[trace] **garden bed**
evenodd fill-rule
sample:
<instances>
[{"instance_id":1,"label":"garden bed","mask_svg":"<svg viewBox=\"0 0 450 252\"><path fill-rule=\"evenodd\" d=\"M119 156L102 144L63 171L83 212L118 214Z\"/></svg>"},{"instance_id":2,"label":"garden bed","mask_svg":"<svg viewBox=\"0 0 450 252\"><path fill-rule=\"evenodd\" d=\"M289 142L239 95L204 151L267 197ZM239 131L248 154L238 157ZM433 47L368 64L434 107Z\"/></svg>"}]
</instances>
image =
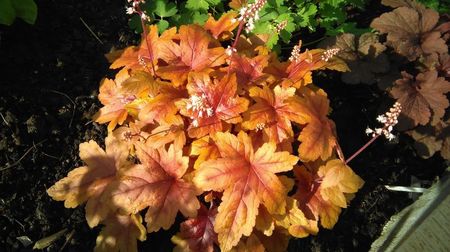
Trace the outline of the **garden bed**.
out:
<instances>
[{"instance_id":1,"label":"garden bed","mask_svg":"<svg viewBox=\"0 0 450 252\"><path fill-rule=\"evenodd\" d=\"M0 245L1 251L29 251L33 246L24 247L17 237L27 237L33 242L63 229L74 230L73 237L66 246L61 238L47 249L55 252L64 246L65 251L91 251L100 228L89 229L84 216L84 208L66 209L61 202L54 201L47 195L46 190L75 167L82 165L78 153L78 144L92 139L102 144L106 135L106 126L91 122L92 116L100 107L97 97L99 82L105 75L114 76L104 55L113 47L119 48L137 43L139 36L134 34L128 26L123 4L119 1L83 1L38 1L39 14L36 24L31 26L19 20L11 27L0 26L0 65L2 72L0 83ZM383 226L391 217L413 201L407 193L388 191L383 185L411 186L412 176L424 182L423 187L427 187L441 175L448 165L438 154L426 160L417 156L410 137L400 134L397 141L389 142L381 138L349 164L365 181L363 188L358 192L348 208L343 210L333 230L321 229L318 235L302 239L291 239L288 251L367 251L372 243L380 234ZM330 117L335 121L342 150L348 157L370 138L363 131L373 124L377 115L383 113L392 103L387 94L375 86L361 85L348 85L341 82L339 74L327 71L315 77L315 82L327 92L333 110ZM179 230L175 224L170 230L149 234L147 241L139 244L139 248L150 248L154 251L169 251L174 246L169 239ZM379 3L372 4L381 8Z\"/></svg>"}]
</instances>

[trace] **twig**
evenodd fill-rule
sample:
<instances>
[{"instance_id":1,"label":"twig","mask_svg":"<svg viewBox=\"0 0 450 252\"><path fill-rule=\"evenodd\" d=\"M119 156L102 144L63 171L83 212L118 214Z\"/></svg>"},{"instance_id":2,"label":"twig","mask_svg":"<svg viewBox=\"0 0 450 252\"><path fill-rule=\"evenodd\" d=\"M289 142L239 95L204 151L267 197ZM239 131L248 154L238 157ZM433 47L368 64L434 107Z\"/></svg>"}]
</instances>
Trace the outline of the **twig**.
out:
<instances>
[{"instance_id":1,"label":"twig","mask_svg":"<svg viewBox=\"0 0 450 252\"><path fill-rule=\"evenodd\" d=\"M0 115L2 119L6 125L7 126L9 127L10 125L9 124L1 112L0 111Z\"/></svg>"},{"instance_id":2,"label":"twig","mask_svg":"<svg viewBox=\"0 0 450 252\"><path fill-rule=\"evenodd\" d=\"M55 90L48 89L49 92L55 93L66 97L73 105L72 115L68 126L69 130L71 128L75 114L76 108L77 106L75 102L66 94L62 92Z\"/></svg>"},{"instance_id":3,"label":"twig","mask_svg":"<svg viewBox=\"0 0 450 252\"><path fill-rule=\"evenodd\" d=\"M56 160L60 160L61 159L57 157L46 153L42 151L40 152L45 156L50 157L48 158L52 158Z\"/></svg>"},{"instance_id":4,"label":"twig","mask_svg":"<svg viewBox=\"0 0 450 252\"><path fill-rule=\"evenodd\" d=\"M36 148L36 145L39 145L48 140L46 139L45 139L36 144L34 144L29 148L27 150L17 161L12 164L2 168L0 168L0 172L7 170L16 166L30 153L32 149Z\"/></svg>"},{"instance_id":5,"label":"twig","mask_svg":"<svg viewBox=\"0 0 450 252\"><path fill-rule=\"evenodd\" d=\"M11 127L11 126L1 112L0 111L0 116L6 125L10 130L14 138L15 131L14 133L14 131Z\"/></svg>"},{"instance_id":6,"label":"twig","mask_svg":"<svg viewBox=\"0 0 450 252\"><path fill-rule=\"evenodd\" d=\"M63 245L59 250L59 252L62 252L67 245L72 239L74 235L75 231L73 228L72 230L67 236L66 234L66 239Z\"/></svg>"},{"instance_id":7,"label":"twig","mask_svg":"<svg viewBox=\"0 0 450 252\"><path fill-rule=\"evenodd\" d=\"M96 38L99 43L103 45L103 42L101 40L94 32L86 23L82 18L83 17L79 17L79 18L84 25L95 38Z\"/></svg>"}]
</instances>

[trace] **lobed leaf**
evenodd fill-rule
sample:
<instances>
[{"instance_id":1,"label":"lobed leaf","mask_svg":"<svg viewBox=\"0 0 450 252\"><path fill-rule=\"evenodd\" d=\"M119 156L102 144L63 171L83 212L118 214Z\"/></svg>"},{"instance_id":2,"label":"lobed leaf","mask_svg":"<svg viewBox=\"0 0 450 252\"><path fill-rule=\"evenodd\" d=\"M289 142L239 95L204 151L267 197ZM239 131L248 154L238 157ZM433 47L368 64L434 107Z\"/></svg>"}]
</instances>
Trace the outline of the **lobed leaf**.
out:
<instances>
[{"instance_id":1,"label":"lobed leaf","mask_svg":"<svg viewBox=\"0 0 450 252\"><path fill-rule=\"evenodd\" d=\"M97 226L99 222L106 218L110 212L110 208L100 199L107 194L106 189L116 177L116 173L120 170L128 170L133 165L127 160L128 154L128 148L126 144L109 135L106 139L106 152L93 140L80 144L80 157L86 164L86 166L79 167L73 170L64 178L60 180L46 191L54 200L63 201L66 208L73 208L86 202L86 220L91 228Z\"/></svg>"},{"instance_id":2,"label":"lobed leaf","mask_svg":"<svg viewBox=\"0 0 450 252\"><path fill-rule=\"evenodd\" d=\"M412 121L408 124L410 128L419 124L425 125L430 121L433 111L433 119L438 120L444 116L445 110L449 105L449 102L445 94L450 92L450 82L446 81L443 77L438 77L437 71L426 71L428 72L418 74L415 78L411 75L405 72L402 72L403 79L397 80L390 94L402 104L402 114Z\"/></svg>"},{"instance_id":3,"label":"lobed leaf","mask_svg":"<svg viewBox=\"0 0 450 252\"><path fill-rule=\"evenodd\" d=\"M145 228L142 224L142 218L139 214L125 215L116 214L112 214L104 221L106 225L102 229L96 240L96 246L94 249L95 252L120 252L118 251L136 252L138 251L137 246L137 240L144 241L146 238L146 232Z\"/></svg>"},{"instance_id":4,"label":"lobed leaf","mask_svg":"<svg viewBox=\"0 0 450 252\"><path fill-rule=\"evenodd\" d=\"M310 221L306 222L299 222L300 226L293 225L291 232L302 235L306 232L314 232L316 229L313 221L320 222L323 227L330 229L335 225L342 208L346 208L348 196L357 191L364 183L362 179L358 176L347 166L339 159L328 160L326 164L317 168L313 167L311 172L304 167L299 167L294 170L297 180L297 191L293 197L297 200L299 209L303 212L305 217Z\"/></svg>"},{"instance_id":5,"label":"lobed leaf","mask_svg":"<svg viewBox=\"0 0 450 252\"><path fill-rule=\"evenodd\" d=\"M161 57L168 65L159 67L157 74L164 78L171 80L175 86L180 86L185 82L188 76L189 72L201 72L213 67L221 65L225 62L225 52L224 48L217 45L216 47L210 48L210 45L214 45L212 37L201 27L197 25L190 25L186 26L181 26L179 30L179 44L171 40L162 42L160 43Z\"/></svg>"},{"instance_id":6,"label":"lobed leaf","mask_svg":"<svg viewBox=\"0 0 450 252\"><path fill-rule=\"evenodd\" d=\"M177 212L181 211L183 215L190 217L195 216L200 205L196 197L197 191L195 187L183 178L188 166L188 157L182 156L182 151L171 145L168 150L162 149L154 150L147 144L137 143L137 156L142 164L133 167L123 172L119 178L108 188L108 198L103 199L109 203L111 209L118 209L127 213L135 214L148 207L145 217L148 232L158 231L160 228L167 229L174 223Z\"/></svg>"},{"instance_id":7,"label":"lobed leaf","mask_svg":"<svg viewBox=\"0 0 450 252\"><path fill-rule=\"evenodd\" d=\"M301 142L298 150L301 161L312 161L321 158L322 160L326 160L331 156L333 149L336 145L336 138L334 132L334 124L327 116L329 109L329 103L326 94L322 89L315 92L307 88L301 90L303 97L296 99L294 103L294 109L303 115L298 122L302 124L307 124L300 133L298 140Z\"/></svg>"},{"instance_id":8,"label":"lobed leaf","mask_svg":"<svg viewBox=\"0 0 450 252\"><path fill-rule=\"evenodd\" d=\"M217 239L217 235L214 230L214 224L217 213L217 207L215 207L208 209L202 204L198 212L197 217L189 219L180 224L180 232L171 239L177 246L174 250L176 252L214 252L214 245L218 243Z\"/></svg>"},{"instance_id":9,"label":"lobed leaf","mask_svg":"<svg viewBox=\"0 0 450 252\"><path fill-rule=\"evenodd\" d=\"M240 132L237 137L229 133L218 133L216 135L216 143L221 154L221 158L207 161L201 164L194 177L194 183L203 190L224 191L221 203L219 207L215 225L215 230L218 234L220 246L223 251L228 251L237 244L242 235L249 236L254 226L259 204L262 203L270 213L284 214L285 210L285 198L287 193L286 189L275 174L281 172L291 170L299 159L286 152L276 152L276 145L268 142L254 152L251 140L246 133Z\"/></svg>"}]
</instances>

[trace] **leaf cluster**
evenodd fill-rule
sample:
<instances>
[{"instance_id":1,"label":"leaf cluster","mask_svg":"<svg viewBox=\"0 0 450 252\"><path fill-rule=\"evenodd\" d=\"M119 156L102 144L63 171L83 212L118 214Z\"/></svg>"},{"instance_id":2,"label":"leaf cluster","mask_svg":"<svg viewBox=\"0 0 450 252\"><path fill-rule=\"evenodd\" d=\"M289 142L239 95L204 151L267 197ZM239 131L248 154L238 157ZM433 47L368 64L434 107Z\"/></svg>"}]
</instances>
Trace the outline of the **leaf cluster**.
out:
<instances>
[{"instance_id":1,"label":"leaf cluster","mask_svg":"<svg viewBox=\"0 0 450 252\"><path fill-rule=\"evenodd\" d=\"M417 2L408 0L400 1L393 1L383 0L383 4L395 8L390 12L383 14L372 22L371 26L380 32L387 35L385 44L393 49L399 55L403 56L415 66L415 73L401 72L402 78L395 81L394 85L390 90L390 94L402 104L403 109L399 127L404 130L416 140L415 148L421 156L427 158L431 156L437 151L441 151L441 156L448 159L449 155L448 150L449 135L447 133L449 126L448 122L449 114L445 112L450 105L446 95L450 90L450 86L448 70L449 62L448 43L450 28L450 22L436 11L428 8Z\"/></svg>"},{"instance_id":2,"label":"leaf cluster","mask_svg":"<svg viewBox=\"0 0 450 252\"><path fill-rule=\"evenodd\" d=\"M311 0L303 1L294 1L274 0L269 2L260 12L261 20L255 26L254 34L264 35L271 34L267 42L267 46L271 48L275 46L279 47L281 43L289 44L294 34L300 32L300 30L306 28L310 31L315 31L320 27L325 29L325 35L332 36L346 32L350 33L359 34L364 33L367 29L356 28L356 23L348 21L347 9L356 9L363 10L368 1L362 0L335 0L315 1ZM277 26L283 22L289 23L280 33L275 32Z\"/></svg>"},{"instance_id":3,"label":"leaf cluster","mask_svg":"<svg viewBox=\"0 0 450 252\"><path fill-rule=\"evenodd\" d=\"M367 0L338 0L312 1L314 0L300 1L270 0L260 12L260 19L257 23L252 33L264 38L267 47L271 49L275 47L278 51L283 43L288 45L291 41L292 37L302 29L307 29L310 31L315 31L320 27L325 29L327 35L331 36L346 32L348 33L361 34L367 31L367 29L357 28L356 23L347 21L348 17L347 12L348 9L357 9L362 10L368 2ZM224 1L210 0L195 0L179 1L155 0L144 4L143 8L150 16L153 24L157 24L159 32L162 32L170 26L179 26L185 24L195 23L201 25L205 23L209 15L219 18L220 16L231 8L237 11L249 2L240 0L232 1L227 6ZM131 18L130 26L140 33L142 30L139 17L135 16ZM278 30L281 25L284 29Z\"/></svg>"},{"instance_id":4,"label":"leaf cluster","mask_svg":"<svg viewBox=\"0 0 450 252\"><path fill-rule=\"evenodd\" d=\"M359 36L351 33L346 33L327 39L319 44L320 47L331 47L339 49L338 57L344 60L350 68L350 72L344 72L341 77L342 81L349 84L357 84L361 83L366 84L373 84L378 82L380 75L386 75L393 68L388 56L385 52L386 46L379 42L379 36L371 32L367 32Z\"/></svg>"},{"instance_id":5,"label":"leaf cluster","mask_svg":"<svg viewBox=\"0 0 450 252\"><path fill-rule=\"evenodd\" d=\"M203 25L211 14L211 13L216 17L218 17L225 12L226 7L223 1L215 0L192 0L178 1L157 0L153 1L147 1L141 6L145 13L150 16L151 22L148 23L157 25L159 33L161 33L170 27L175 26L180 26L184 24L196 24ZM130 19L130 27L140 34L142 32L141 22L139 16L135 15Z\"/></svg>"},{"instance_id":6,"label":"leaf cluster","mask_svg":"<svg viewBox=\"0 0 450 252\"><path fill-rule=\"evenodd\" d=\"M232 21L238 14L231 12L217 19L210 16L203 26L195 24L171 28L158 35L157 25L150 26L140 45L129 47L108 57L112 60L111 68L120 69L114 79L103 79L100 88L99 99L103 106L93 119L99 123L108 123L108 134L105 151L94 140L80 144L80 156L85 165L75 169L46 191L53 199L63 201L69 209L86 203L86 220L91 228L101 224L103 228L97 239L96 251L137 251L136 240L145 240L147 233L170 228L179 212L188 219L180 225L180 231L172 240L177 246L174 251L213 251L218 246L223 251L285 251L290 237L305 237L318 232L320 226L330 229L336 224L341 208L346 208L353 195L364 183L344 162L336 157L337 140L334 123L327 116L330 109L326 93L312 83L312 72L321 69L344 71L349 70L344 62L321 49L298 51L291 60L283 62L255 36L237 38L234 52L227 48L238 24Z\"/></svg>"},{"instance_id":7,"label":"leaf cluster","mask_svg":"<svg viewBox=\"0 0 450 252\"><path fill-rule=\"evenodd\" d=\"M381 34L366 33L358 37L352 34L343 34L322 44L323 47L332 47L341 49L337 56L346 61L351 71L342 74L342 80L347 83L352 84L364 83L369 84L377 83L381 89L388 89L392 97L402 104L403 110L399 122L398 128L411 136L416 141L414 145L419 155L425 158L430 158L436 152L441 151L441 156L447 159L450 155L448 145L450 141L448 134L450 114L448 112L449 102L446 95L450 90L449 74L450 64L448 49L448 42L450 35L450 23L447 17L417 2L409 0L383 0L381 3L394 9L374 19L370 26ZM412 65L412 69L400 72L399 68ZM383 35L387 36L385 42L381 42ZM387 48L393 50L388 52Z\"/></svg>"}]
</instances>

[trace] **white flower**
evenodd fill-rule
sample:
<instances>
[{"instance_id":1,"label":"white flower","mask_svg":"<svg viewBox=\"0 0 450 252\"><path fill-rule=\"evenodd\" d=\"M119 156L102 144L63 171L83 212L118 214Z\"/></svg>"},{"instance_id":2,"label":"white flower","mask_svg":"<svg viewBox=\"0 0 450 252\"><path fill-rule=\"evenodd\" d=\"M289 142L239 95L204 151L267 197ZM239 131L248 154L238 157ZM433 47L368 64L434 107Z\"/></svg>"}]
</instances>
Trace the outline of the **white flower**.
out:
<instances>
[{"instance_id":1,"label":"white flower","mask_svg":"<svg viewBox=\"0 0 450 252\"><path fill-rule=\"evenodd\" d=\"M195 119L192 121L192 125L195 127L198 127L199 126L198 121L199 120Z\"/></svg>"},{"instance_id":2,"label":"white flower","mask_svg":"<svg viewBox=\"0 0 450 252\"><path fill-rule=\"evenodd\" d=\"M134 13L134 8L130 7L125 7L126 11L126 13L130 15Z\"/></svg>"},{"instance_id":3,"label":"white flower","mask_svg":"<svg viewBox=\"0 0 450 252\"><path fill-rule=\"evenodd\" d=\"M375 119L384 125L383 126L382 128L377 128L373 130L369 128L366 129L366 134L372 134L372 137L377 137L375 136L383 135L390 141L391 141L396 137L391 133L393 129L393 128L398 122L398 118L401 112L402 107L400 103L396 102L393 106L394 107L390 108L388 112L387 111L384 115L380 115Z\"/></svg>"}]
</instances>

